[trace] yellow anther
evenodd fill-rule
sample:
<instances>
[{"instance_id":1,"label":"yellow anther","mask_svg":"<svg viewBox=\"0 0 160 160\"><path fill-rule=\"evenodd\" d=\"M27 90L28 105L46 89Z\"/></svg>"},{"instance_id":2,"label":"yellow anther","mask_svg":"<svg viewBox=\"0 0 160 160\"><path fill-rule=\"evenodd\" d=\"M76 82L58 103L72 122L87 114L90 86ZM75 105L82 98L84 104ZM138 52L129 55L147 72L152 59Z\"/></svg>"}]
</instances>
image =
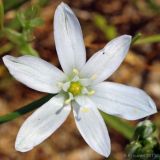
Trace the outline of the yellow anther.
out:
<instances>
[{"instance_id":1,"label":"yellow anther","mask_svg":"<svg viewBox=\"0 0 160 160\"><path fill-rule=\"evenodd\" d=\"M97 77L96 73L95 75L94 73L90 78L91 80L95 80Z\"/></svg>"},{"instance_id":2,"label":"yellow anther","mask_svg":"<svg viewBox=\"0 0 160 160\"><path fill-rule=\"evenodd\" d=\"M74 74L77 75L79 74L79 71L78 70L74 68L73 71Z\"/></svg>"},{"instance_id":3,"label":"yellow anther","mask_svg":"<svg viewBox=\"0 0 160 160\"><path fill-rule=\"evenodd\" d=\"M64 102L67 106L71 101L71 99L70 98L64 101L66 102Z\"/></svg>"},{"instance_id":4,"label":"yellow anther","mask_svg":"<svg viewBox=\"0 0 160 160\"><path fill-rule=\"evenodd\" d=\"M92 90L88 92L88 95L91 96L96 93L94 92L96 91Z\"/></svg>"},{"instance_id":5,"label":"yellow anther","mask_svg":"<svg viewBox=\"0 0 160 160\"><path fill-rule=\"evenodd\" d=\"M89 108L87 107L82 107L81 111L85 113L89 112Z\"/></svg>"}]
</instances>

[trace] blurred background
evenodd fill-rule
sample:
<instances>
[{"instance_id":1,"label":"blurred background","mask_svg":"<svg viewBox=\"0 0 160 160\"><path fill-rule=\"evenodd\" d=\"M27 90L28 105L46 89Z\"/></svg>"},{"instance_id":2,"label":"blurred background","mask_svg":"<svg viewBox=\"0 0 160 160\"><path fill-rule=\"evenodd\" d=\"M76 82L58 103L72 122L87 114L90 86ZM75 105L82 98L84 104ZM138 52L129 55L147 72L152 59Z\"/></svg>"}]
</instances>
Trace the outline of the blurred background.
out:
<instances>
[{"instance_id":1,"label":"blurred background","mask_svg":"<svg viewBox=\"0 0 160 160\"><path fill-rule=\"evenodd\" d=\"M80 22L84 37L88 58L98 50L102 48L107 42L116 37L123 34L128 34L136 37L125 60L118 70L108 80L112 81L138 87L146 91L153 99L160 110L160 23L160 0L72 0L64 0L74 11ZM4 24L0 27L5 30L4 33L0 33L0 115L3 115L29 103L43 96L44 94L31 90L12 78L9 74L2 61L2 57L7 54L18 56L28 54L38 56L60 67L55 48L53 33L53 18L56 7L62 1L58 0L4 0ZM0 160L86 160L104 160L105 158L99 155L90 148L89 148L80 135L75 125L72 113L67 120L51 137L31 151L27 153L20 153L14 150L15 139L18 131L21 125L30 113L10 122L0 125ZM109 160L122 160L126 159L125 152L125 148L129 141L127 138L110 125L108 127L112 144L112 152ZM160 129L160 115L156 114L147 118L151 120L155 123L158 129ZM126 122L134 126L139 122L138 121Z\"/></svg>"}]
</instances>

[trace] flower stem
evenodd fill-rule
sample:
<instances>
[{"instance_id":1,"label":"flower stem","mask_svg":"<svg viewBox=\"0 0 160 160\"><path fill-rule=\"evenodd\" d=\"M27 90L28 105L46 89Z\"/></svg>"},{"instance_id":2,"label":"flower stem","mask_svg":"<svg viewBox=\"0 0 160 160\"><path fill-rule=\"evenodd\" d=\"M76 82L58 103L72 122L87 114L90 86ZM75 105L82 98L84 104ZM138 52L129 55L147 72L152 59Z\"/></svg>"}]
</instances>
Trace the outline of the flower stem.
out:
<instances>
[{"instance_id":1,"label":"flower stem","mask_svg":"<svg viewBox=\"0 0 160 160\"><path fill-rule=\"evenodd\" d=\"M106 114L103 112L101 112L101 114L106 124L113 128L120 133L125 137L130 140L132 139L134 132L134 127L132 126L128 123L121 119L117 117Z\"/></svg>"},{"instance_id":2,"label":"flower stem","mask_svg":"<svg viewBox=\"0 0 160 160\"><path fill-rule=\"evenodd\" d=\"M153 43L160 42L160 34L156 34L158 35L154 35L142 38L138 38L135 42L134 40L134 45L138 45L145 44Z\"/></svg>"},{"instance_id":3,"label":"flower stem","mask_svg":"<svg viewBox=\"0 0 160 160\"><path fill-rule=\"evenodd\" d=\"M4 10L7 11L13 9L15 9L22 5L24 3L26 3L26 0L4 0Z\"/></svg>"},{"instance_id":4,"label":"flower stem","mask_svg":"<svg viewBox=\"0 0 160 160\"><path fill-rule=\"evenodd\" d=\"M21 108L14 111L3 116L0 116L0 124L7 123L5 122L11 121L27 113L32 111L37 108L38 108L51 98L55 95L48 94L50 95L48 95L43 97L37 100L36 100L33 102L29 104L24 106Z\"/></svg>"},{"instance_id":5,"label":"flower stem","mask_svg":"<svg viewBox=\"0 0 160 160\"><path fill-rule=\"evenodd\" d=\"M3 28L4 22L4 9L2 0L0 0L0 30L4 29Z\"/></svg>"},{"instance_id":6,"label":"flower stem","mask_svg":"<svg viewBox=\"0 0 160 160\"><path fill-rule=\"evenodd\" d=\"M141 33L137 33L133 38L131 44L133 45L136 41L140 39L142 35Z\"/></svg>"}]
</instances>

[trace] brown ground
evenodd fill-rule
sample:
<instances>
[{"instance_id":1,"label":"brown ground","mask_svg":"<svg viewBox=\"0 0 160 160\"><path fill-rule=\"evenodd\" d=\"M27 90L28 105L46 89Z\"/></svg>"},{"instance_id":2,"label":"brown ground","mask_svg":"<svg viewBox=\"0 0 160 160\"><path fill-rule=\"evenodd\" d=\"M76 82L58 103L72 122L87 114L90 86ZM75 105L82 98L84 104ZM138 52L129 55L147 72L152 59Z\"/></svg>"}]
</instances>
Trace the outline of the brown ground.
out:
<instances>
[{"instance_id":1,"label":"brown ground","mask_svg":"<svg viewBox=\"0 0 160 160\"><path fill-rule=\"evenodd\" d=\"M138 1L136 6L133 1L123 0L113 0L115 1L107 0L68 0L67 2L75 12L80 21L84 35L85 43L87 47L87 56L89 57L96 51L103 47L107 41L105 38L103 33L93 24L92 17L94 12L104 15L110 24L114 24L118 31L119 35L124 34L129 34L133 35L138 32L142 32L145 36L160 33L160 18L158 14L147 8L146 4L144 0ZM22 123L28 115L22 116L24 117L19 118L12 122L4 124L0 126L0 160L77 160L103 160L105 159L89 148L80 135L76 128L72 115L69 118L57 132L49 138L47 140L31 151L27 153L20 153L15 151L14 146L16 135ZM131 47L128 55L121 67L115 72L109 80L138 87L144 89L155 101L160 110L160 43L156 43L154 44L150 44ZM15 80L11 80L6 69L5 70L1 62L0 69L0 114L2 115L18 108L42 96L42 94L27 88ZM41 57L46 60L51 62L56 65L59 66L55 49L53 35L52 22L55 8L61 2L57 0L52 0L47 6L42 9L41 14L42 17L45 21L45 25L36 29L35 33L36 39L34 45L39 52ZM124 160L124 148L128 141L113 129L109 129L112 142L112 152L110 160ZM151 116L151 117L160 128L159 115Z\"/></svg>"}]
</instances>

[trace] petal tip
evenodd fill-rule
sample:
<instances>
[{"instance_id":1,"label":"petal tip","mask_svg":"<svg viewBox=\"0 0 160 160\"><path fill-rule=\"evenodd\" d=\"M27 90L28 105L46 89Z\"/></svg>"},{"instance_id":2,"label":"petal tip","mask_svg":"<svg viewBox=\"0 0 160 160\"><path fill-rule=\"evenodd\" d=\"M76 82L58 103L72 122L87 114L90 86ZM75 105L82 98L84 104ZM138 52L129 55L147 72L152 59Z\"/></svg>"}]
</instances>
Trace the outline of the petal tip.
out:
<instances>
[{"instance_id":1,"label":"petal tip","mask_svg":"<svg viewBox=\"0 0 160 160\"><path fill-rule=\"evenodd\" d=\"M109 138L109 142L108 140L108 138L106 144L108 144L106 148L106 153L105 151L103 155L107 158L108 158L111 153L111 143Z\"/></svg>"},{"instance_id":2,"label":"petal tip","mask_svg":"<svg viewBox=\"0 0 160 160\"><path fill-rule=\"evenodd\" d=\"M59 5L60 6L65 6L67 4L62 1Z\"/></svg>"},{"instance_id":3,"label":"petal tip","mask_svg":"<svg viewBox=\"0 0 160 160\"><path fill-rule=\"evenodd\" d=\"M22 145L24 144L19 143L18 144L16 140L15 146L15 150L21 152L26 152L32 149L34 148L32 147L27 147Z\"/></svg>"},{"instance_id":4,"label":"petal tip","mask_svg":"<svg viewBox=\"0 0 160 160\"><path fill-rule=\"evenodd\" d=\"M107 150L104 152L104 151L100 154L103 156L107 158L110 156L111 152L111 148L110 147L105 149ZM107 145L107 147L108 147L108 146Z\"/></svg>"},{"instance_id":5,"label":"petal tip","mask_svg":"<svg viewBox=\"0 0 160 160\"><path fill-rule=\"evenodd\" d=\"M133 36L129 35L125 34L126 35L122 35L122 38L126 39L126 42L127 40L130 44L131 43L132 37Z\"/></svg>"},{"instance_id":6,"label":"petal tip","mask_svg":"<svg viewBox=\"0 0 160 160\"><path fill-rule=\"evenodd\" d=\"M67 6L68 8L68 5L66 3L62 2L58 5L57 9L60 8L64 10Z\"/></svg>"},{"instance_id":7,"label":"petal tip","mask_svg":"<svg viewBox=\"0 0 160 160\"><path fill-rule=\"evenodd\" d=\"M151 115L157 113L158 112L157 109L156 105L150 96L149 98L148 96L149 100L149 104L152 109L151 114Z\"/></svg>"},{"instance_id":8,"label":"petal tip","mask_svg":"<svg viewBox=\"0 0 160 160\"><path fill-rule=\"evenodd\" d=\"M5 65L7 66L11 63L10 62L14 60L14 57L9 55L6 55L2 57L2 59Z\"/></svg>"},{"instance_id":9,"label":"petal tip","mask_svg":"<svg viewBox=\"0 0 160 160\"><path fill-rule=\"evenodd\" d=\"M131 39L133 37L130 35L125 34L124 36L127 38Z\"/></svg>"},{"instance_id":10,"label":"petal tip","mask_svg":"<svg viewBox=\"0 0 160 160\"><path fill-rule=\"evenodd\" d=\"M61 18L64 19L66 13L66 9L65 8L66 8L67 4L65 4L64 2L61 2L57 7L55 11L55 15L54 15L55 19L57 18L57 19L61 19ZM56 21L54 20L54 21ZM55 22L54 23L55 23Z\"/></svg>"},{"instance_id":11,"label":"petal tip","mask_svg":"<svg viewBox=\"0 0 160 160\"><path fill-rule=\"evenodd\" d=\"M111 149L109 148L107 148L104 152L104 150L100 152L99 151L95 151L98 153L103 156L107 158L109 157L111 153Z\"/></svg>"},{"instance_id":12,"label":"petal tip","mask_svg":"<svg viewBox=\"0 0 160 160\"><path fill-rule=\"evenodd\" d=\"M10 56L8 55L6 55L2 57L3 62L7 62L5 61L8 60Z\"/></svg>"}]
</instances>

